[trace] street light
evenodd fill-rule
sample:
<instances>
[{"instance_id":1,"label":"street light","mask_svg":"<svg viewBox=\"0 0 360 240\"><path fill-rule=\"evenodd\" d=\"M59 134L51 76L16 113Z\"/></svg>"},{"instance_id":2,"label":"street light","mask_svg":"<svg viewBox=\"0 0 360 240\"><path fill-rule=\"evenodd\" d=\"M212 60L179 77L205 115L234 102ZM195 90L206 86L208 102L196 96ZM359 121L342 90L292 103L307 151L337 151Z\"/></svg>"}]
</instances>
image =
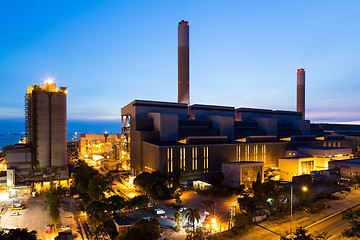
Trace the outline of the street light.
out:
<instances>
[{"instance_id":1,"label":"street light","mask_svg":"<svg viewBox=\"0 0 360 240\"><path fill-rule=\"evenodd\" d=\"M292 212L293 204L293 186L291 183L291 197L290 195L291 199L291 209L290 207L291 215L290 230L290 234L292 234L292 220L293 222L292 218L292 214L293 210ZM300 189L304 192L305 192L309 189L305 186L304 186Z\"/></svg>"}]
</instances>

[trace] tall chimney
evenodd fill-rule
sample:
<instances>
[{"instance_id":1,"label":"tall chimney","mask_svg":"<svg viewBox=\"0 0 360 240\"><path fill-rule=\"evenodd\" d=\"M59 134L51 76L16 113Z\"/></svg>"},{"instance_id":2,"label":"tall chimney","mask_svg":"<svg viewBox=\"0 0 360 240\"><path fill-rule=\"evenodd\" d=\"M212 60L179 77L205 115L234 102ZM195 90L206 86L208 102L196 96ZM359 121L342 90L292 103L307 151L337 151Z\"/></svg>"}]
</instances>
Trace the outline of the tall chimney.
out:
<instances>
[{"instance_id":1,"label":"tall chimney","mask_svg":"<svg viewBox=\"0 0 360 240\"><path fill-rule=\"evenodd\" d=\"M189 105L190 104L189 87L189 26L187 21L181 20L183 21L179 22L178 29L178 103L185 103Z\"/></svg>"},{"instance_id":2,"label":"tall chimney","mask_svg":"<svg viewBox=\"0 0 360 240\"><path fill-rule=\"evenodd\" d=\"M302 119L305 119L305 69L301 69L303 68L297 70L297 112L301 112L302 114Z\"/></svg>"}]
</instances>

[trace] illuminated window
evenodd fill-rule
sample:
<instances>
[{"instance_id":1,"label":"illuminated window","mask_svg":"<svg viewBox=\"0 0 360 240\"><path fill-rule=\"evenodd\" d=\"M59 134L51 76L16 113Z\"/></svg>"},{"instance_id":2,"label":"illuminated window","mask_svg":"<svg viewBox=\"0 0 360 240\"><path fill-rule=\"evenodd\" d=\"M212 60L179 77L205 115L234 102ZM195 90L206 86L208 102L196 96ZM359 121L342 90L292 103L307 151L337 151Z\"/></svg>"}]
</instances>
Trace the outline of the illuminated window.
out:
<instances>
[{"instance_id":1,"label":"illuminated window","mask_svg":"<svg viewBox=\"0 0 360 240\"><path fill-rule=\"evenodd\" d=\"M326 147L326 142L323 142L323 147Z\"/></svg>"},{"instance_id":2,"label":"illuminated window","mask_svg":"<svg viewBox=\"0 0 360 240\"><path fill-rule=\"evenodd\" d=\"M192 149L192 169L193 171L197 170L197 148L195 147L193 148Z\"/></svg>"},{"instance_id":3,"label":"illuminated window","mask_svg":"<svg viewBox=\"0 0 360 240\"><path fill-rule=\"evenodd\" d=\"M246 145L245 148L245 159L246 161L250 161L250 145Z\"/></svg>"},{"instance_id":4,"label":"illuminated window","mask_svg":"<svg viewBox=\"0 0 360 240\"><path fill-rule=\"evenodd\" d=\"M337 147L341 147L341 143L339 141L337 144Z\"/></svg>"},{"instance_id":5,"label":"illuminated window","mask_svg":"<svg viewBox=\"0 0 360 240\"><path fill-rule=\"evenodd\" d=\"M266 145L262 145L262 160L265 164L266 156Z\"/></svg>"},{"instance_id":6,"label":"illuminated window","mask_svg":"<svg viewBox=\"0 0 360 240\"><path fill-rule=\"evenodd\" d=\"M240 162L241 157L240 153L241 154L240 146L237 146L237 151L236 149L237 153L237 161Z\"/></svg>"},{"instance_id":7,"label":"illuminated window","mask_svg":"<svg viewBox=\"0 0 360 240\"><path fill-rule=\"evenodd\" d=\"M167 164L168 172L173 172L173 150L172 148L168 148L167 151Z\"/></svg>"},{"instance_id":8,"label":"illuminated window","mask_svg":"<svg viewBox=\"0 0 360 240\"><path fill-rule=\"evenodd\" d=\"M180 148L180 169L184 171L185 171L185 148Z\"/></svg>"},{"instance_id":9,"label":"illuminated window","mask_svg":"<svg viewBox=\"0 0 360 240\"><path fill-rule=\"evenodd\" d=\"M254 155L255 161L258 161L258 145L255 145L254 148Z\"/></svg>"},{"instance_id":10,"label":"illuminated window","mask_svg":"<svg viewBox=\"0 0 360 240\"><path fill-rule=\"evenodd\" d=\"M204 172L208 172L208 147L204 147Z\"/></svg>"}]
</instances>

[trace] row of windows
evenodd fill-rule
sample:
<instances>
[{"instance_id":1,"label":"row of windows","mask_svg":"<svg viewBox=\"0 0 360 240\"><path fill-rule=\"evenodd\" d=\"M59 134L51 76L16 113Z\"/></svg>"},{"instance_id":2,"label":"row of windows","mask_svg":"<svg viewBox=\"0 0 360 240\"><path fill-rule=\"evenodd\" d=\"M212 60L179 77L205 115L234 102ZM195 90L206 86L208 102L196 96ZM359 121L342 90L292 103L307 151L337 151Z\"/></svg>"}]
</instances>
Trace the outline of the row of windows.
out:
<instances>
[{"instance_id":1,"label":"row of windows","mask_svg":"<svg viewBox=\"0 0 360 240\"><path fill-rule=\"evenodd\" d=\"M245 148L244 159L241 158L241 146L237 146L236 150L237 156L237 160L238 162L243 161L260 161L265 162L266 158L266 145L255 145L251 146L249 145L245 145ZM250 158L250 148L253 148L254 155L253 158Z\"/></svg>"},{"instance_id":2,"label":"row of windows","mask_svg":"<svg viewBox=\"0 0 360 240\"><path fill-rule=\"evenodd\" d=\"M323 147L340 147L341 145L341 143L339 142L323 142Z\"/></svg>"},{"instance_id":3,"label":"row of windows","mask_svg":"<svg viewBox=\"0 0 360 240\"><path fill-rule=\"evenodd\" d=\"M245 145L244 159L241 158L241 147L238 145L236 149L237 161L260 161L265 162L266 158L266 145L256 145L252 146L248 145ZM198 171L198 147L191 147L191 171ZM168 172L174 172L173 148L167 148L167 168ZM186 148L179 148L179 165L181 170L184 171L186 170ZM209 148L204 146L203 151L203 168L204 172L208 172L209 166ZM250 148L253 148L253 152L254 154L252 158L250 156Z\"/></svg>"},{"instance_id":4,"label":"row of windows","mask_svg":"<svg viewBox=\"0 0 360 240\"><path fill-rule=\"evenodd\" d=\"M168 148L167 151L167 170L168 172L172 172L174 171L173 154L173 148ZM184 171L186 170L186 149L184 148L180 148L179 150L179 154L180 158L179 161L180 169ZM198 147L194 147L190 150L192 150L192 171L197 171L198 167ZM208 155L209 157L208 148L209 147L204 147L204 166L204 172L208 172L209 164Z\"/></svg>"}]
</instances>

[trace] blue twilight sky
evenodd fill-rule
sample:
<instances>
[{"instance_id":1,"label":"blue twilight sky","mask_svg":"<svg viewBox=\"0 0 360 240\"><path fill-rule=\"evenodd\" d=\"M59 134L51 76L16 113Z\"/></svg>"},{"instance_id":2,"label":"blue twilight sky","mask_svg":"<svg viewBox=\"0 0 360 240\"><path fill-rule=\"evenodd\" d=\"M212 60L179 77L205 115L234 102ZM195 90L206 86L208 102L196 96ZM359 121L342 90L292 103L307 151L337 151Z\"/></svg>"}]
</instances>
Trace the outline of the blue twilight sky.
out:
<instances>
[{"instance_id":1,"label":"blue twilight sky","mask_svg":"<svg viewBox=\"0 0 360 240\"><path fill-rule=\"evenodd\" d=\"M54 76L58 85L68 87L68 119L73 121L90 120L120 120L120 108L136 99L167 101L177 101L177 25L182 18L190 22L190 81L191 103L290 110L296 110L296 69L306 68L306 117L315 122L352 122L360 120L360 102L357 97L360 89L360 30L359 1L255 1L242 0L204 1L135 1L91 1L87 0L67 1L25 1L1 1L0 8L0 119L23 119L26 86L41 83L46 75Z\"/></svg>"}]
</instances>

